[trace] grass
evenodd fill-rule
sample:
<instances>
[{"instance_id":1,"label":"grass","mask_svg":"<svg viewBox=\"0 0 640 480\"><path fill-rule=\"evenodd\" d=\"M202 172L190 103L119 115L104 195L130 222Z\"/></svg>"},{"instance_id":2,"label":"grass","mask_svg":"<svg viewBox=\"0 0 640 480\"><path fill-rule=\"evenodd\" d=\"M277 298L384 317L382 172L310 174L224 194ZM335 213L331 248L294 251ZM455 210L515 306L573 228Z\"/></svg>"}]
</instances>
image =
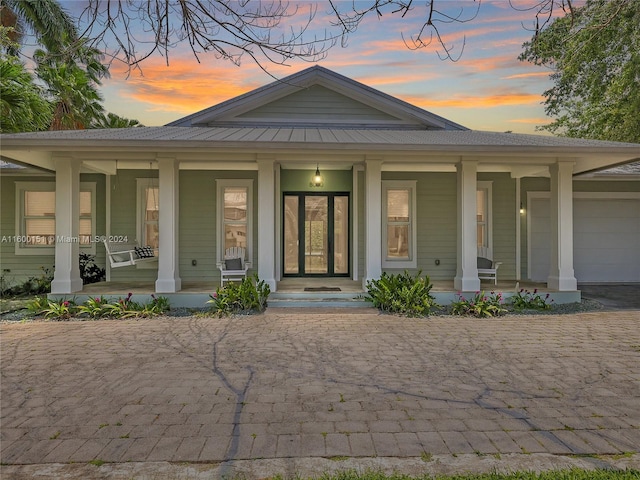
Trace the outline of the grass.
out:
<instances>
[{"instance_id":1,"label":"grass","mask_svg":"<svg viewBox=\"0 0 640 480\"><path fill-rule=\"evenodd\" d=\"M640 480L640 470L627 470L623 471L605 470L565 469L567 470L556 470L537 473L533 472L493 473L473 474L412 476L401 474L387 475L381 472L372 471L360 472L350 470L320 477L323 480L442 480Z\"/></svg>"}]
</instances>

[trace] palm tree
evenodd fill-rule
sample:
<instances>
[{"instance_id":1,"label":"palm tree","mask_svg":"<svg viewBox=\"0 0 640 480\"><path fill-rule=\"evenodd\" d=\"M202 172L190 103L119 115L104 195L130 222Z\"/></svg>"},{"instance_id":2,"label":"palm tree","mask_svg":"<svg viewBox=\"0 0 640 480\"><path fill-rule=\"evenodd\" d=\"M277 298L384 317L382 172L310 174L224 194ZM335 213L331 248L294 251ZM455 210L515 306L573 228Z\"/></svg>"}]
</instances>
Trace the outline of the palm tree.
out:
<instances>
[{"instance_id":1,"label":"palm tree","mask_svg":"<svg viewBox=\"0 0 640 480\"><path fill-rule=\"evenodd\" d=\"M97 89L95 84L85 70L74 64L67 63L50 65L45 63L37 67L38 76L46 85L46 91L53 104L53 119L49 128L51 130L81 129L90 128L95 121L103 115L104 109L101 104L102 98Z\"/></svg>"},{"instance_id":2,"label":"palm tree","mask_svg":"<svg viewBox=\"0 0 640 480\"><path fill-rule=\"evenodd\" d=\"M42 91L34 82L33 76L16 57L1 55L0 60L0 133L44 130L51 124L51 106L42 95Z\"/></svg>"},{"instance_id":3,"label":"palm tree","mask_svg":"<svg viewBox=\"0 0 640 480\"><path fill-rule=\"evenodd\" d=\"M68 38L73 44L78 38L77 29L73 20L56 0L0 0L0 24L11 29L10 39L17 44L28 30L35 35L39 43L50 52L58 52L64 45L61 39ZM7 47L7 53L16 55L19 48L14 46Z\"/></svg>"},{"instance_id":4,"label":"palm tree","mask_svg":"<svg viewBox=\"0 0 640 480\"><path fill-rule=\"evenodd\" d=\"M96 128L121 128L140 127L144 126L137 120L125 118L112 113L108 113L102 116L99 120L94 126Z\"/></svg>"}]
</instances>

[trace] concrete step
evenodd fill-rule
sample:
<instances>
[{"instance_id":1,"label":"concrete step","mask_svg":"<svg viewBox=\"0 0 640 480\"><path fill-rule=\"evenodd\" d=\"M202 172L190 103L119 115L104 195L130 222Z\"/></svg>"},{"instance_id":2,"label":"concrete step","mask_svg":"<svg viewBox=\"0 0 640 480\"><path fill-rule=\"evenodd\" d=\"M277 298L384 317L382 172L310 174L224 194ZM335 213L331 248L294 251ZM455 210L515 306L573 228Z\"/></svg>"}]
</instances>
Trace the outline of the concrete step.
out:
<instances>
[{"instance_id":1,"label":"concrete step","mask_svg":"<svg viewBox=\"0 0 640 480\"><path fill-rule=\"evenodd\" d=\"M315 308L371 308L371 303L364 300L364 293L342 292L275 292L269 295L268 306L272 307Z\"/></svg>"}]
</instances>

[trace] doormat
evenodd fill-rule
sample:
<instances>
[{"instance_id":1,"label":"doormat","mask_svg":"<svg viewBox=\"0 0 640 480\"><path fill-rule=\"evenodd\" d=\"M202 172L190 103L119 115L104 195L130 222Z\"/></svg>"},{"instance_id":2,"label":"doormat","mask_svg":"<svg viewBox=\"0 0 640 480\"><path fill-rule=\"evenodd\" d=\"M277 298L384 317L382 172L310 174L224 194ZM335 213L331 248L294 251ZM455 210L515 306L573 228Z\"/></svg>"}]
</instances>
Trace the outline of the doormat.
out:
<instances>
[{"instance_id":1,"label":"doormat","mask_svg":"<svg viewBox=\"0 0 640 480\"><path fill-rule=\"evenodd\" d=\"M303 291L310 292L339 292L342 290L338 287L307 287L303 289L305 290Z\"/></svg>"}]
</instances>

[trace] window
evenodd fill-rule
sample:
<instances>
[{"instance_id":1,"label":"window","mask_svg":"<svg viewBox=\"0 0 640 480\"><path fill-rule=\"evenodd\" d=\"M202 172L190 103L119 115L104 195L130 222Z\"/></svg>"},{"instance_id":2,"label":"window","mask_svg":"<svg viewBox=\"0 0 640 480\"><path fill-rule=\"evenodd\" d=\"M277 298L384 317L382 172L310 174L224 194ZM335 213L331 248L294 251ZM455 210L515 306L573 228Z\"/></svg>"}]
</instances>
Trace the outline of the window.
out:
<instances>
[{"instance_id":1,"label":"window","mask_svg":"<svg viewBox=\"0 0 640 480\"><path fill-rule=\"evenodd\" d=\"M46 255L54 253L54 244L59 240L56 235L56 215L55 182L16 182L16 231L15 254L20 255ZM81 182L80 189L79 234L77 239L64 239L64 241L76 241L88 253L95 254L95 244L92 240L95 235L95 183Z\"/></svg>"},{"instance_id":2,"label":"window","mask_svg":"<svg viewBox=\"0 0 640 480\"><path fill-rule=\"evenodd\" d=\"M478 256L493 259L492 244L492 227L491 223L492 197L492 187L491 182L486 182L478 181L477 198L477 244Z\"/></svg>"},{"instance_id":3,"label":"window","mask_svg":"<svg viewBox=\"0 0 640 480\"><path fill-rule=\"evenodd\" d=\"M158 257L159 237L159 227L158 223L159 217L159 191L157 178L137 178L137 236L136 241L141 246L149 246L153 248L155 257Z\"/></svg>"},{"instance_id":4,"label":"window","mask_svg":"<svg viewBox=\"0 0 640 480\"><path fill-rule=\"evenodd\" d=\"M390 268L417 268L416 249L416 230L415 181L383 181L383 267Z\"/></svg>"},{"instance_id":5,"label":"window","mask_svg":"<svg viewBox=\"0 0 640 480\"><path fill-rule=\"evenodd\" d=\"M241 247L246 249L246 260L250 261L251 257L252 243L252 200L253 180L219 180L217 182L217 203L218 207L217 220L218 262L224 257L224 250L233 247Z\"/></svg>"}]
</instances>

